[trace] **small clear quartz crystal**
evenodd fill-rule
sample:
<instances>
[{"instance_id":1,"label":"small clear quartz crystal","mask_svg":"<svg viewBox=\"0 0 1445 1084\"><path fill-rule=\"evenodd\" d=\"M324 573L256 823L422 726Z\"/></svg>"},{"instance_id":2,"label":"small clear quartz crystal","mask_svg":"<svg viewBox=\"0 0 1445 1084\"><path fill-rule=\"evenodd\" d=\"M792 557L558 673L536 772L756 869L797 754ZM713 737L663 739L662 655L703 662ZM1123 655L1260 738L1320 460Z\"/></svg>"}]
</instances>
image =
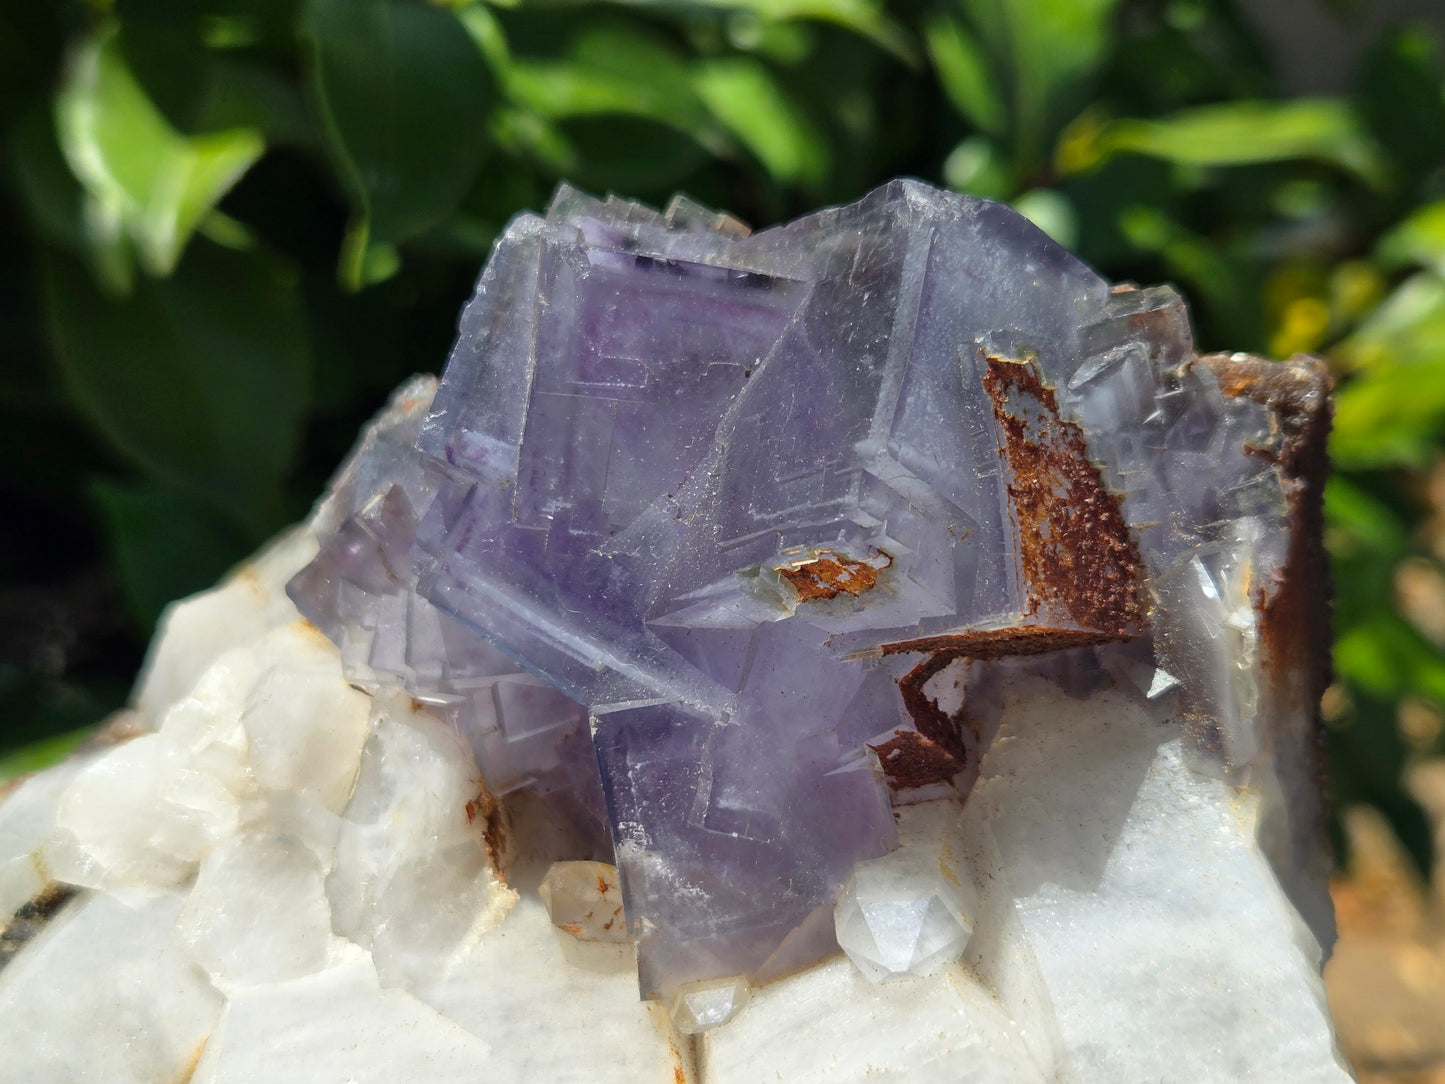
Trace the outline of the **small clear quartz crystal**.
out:
<instances>
[{"instance_id":1,"label":"small clear quartz crystal","mask_svg":"<svg viewBox=\"0 0 1445 1084\"><path fill-rule=\"evenodd\" d=\"M697 1034L727 1023L746 1005L750 993L748 981L740 976L718 980L708 980L685 984L674 995L671 1007L671 1018L674 1026L684 1035Z\"/></svg>"},{"instance_id":2,"label":"small clear quartz crystal","mask_svg":"<svg viewBox=\"0 0 1445 1084\"><path fill-rule=\"evenodd\" d=\"M948 843L953 803L932 802L907 809L898 849L884 857L858 862L835 908L835 928L839 946L868 978L876 982L929 975L962 953L973 930L979 902L971 871L956 857Z\"/></svg>"},{"instance_id":3,"label":"small clear quartz crystal","mask_svg":"<svg viewBox=\"0 0 1445 1084\"><path fill-rule=\"evenodd\" d=\"M538 889L539 894L553 924L580 940L601 941L627 941L628 935L616 868L605 863L588 861L565 861L552 864Z\"/></svg>"}]
</instances>

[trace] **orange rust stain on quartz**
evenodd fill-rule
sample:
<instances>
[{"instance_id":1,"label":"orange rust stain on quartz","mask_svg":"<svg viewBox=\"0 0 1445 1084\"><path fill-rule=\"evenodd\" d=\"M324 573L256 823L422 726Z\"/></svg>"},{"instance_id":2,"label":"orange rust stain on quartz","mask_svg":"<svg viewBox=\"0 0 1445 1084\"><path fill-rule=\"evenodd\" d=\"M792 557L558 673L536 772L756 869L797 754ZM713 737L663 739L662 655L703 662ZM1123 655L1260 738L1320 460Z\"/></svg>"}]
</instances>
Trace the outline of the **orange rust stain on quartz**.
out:
<instances>
[{"instance_id":1,"label":"orange rust stain on quartz","mask_svg":"<svg viewBox=\"0 0 1445 1084\"><path fill-rule=\"evenodd\" d=\"M499 878L505 883L506 879L503 863L508 843L506 819L501 802L483 785L479 784L478 794L466 804L464 811L468 824L474 824L480 815L482 819L483 841Z\"/></svg>"},{"instance_id":2,"label":"orange rust stain on quartz","mask_svg":"<svg viewBox=\"0 0 1445 1084\"><path fill-rule=\"evenodd\" d=\"M874 588L881 573L892 564L892 558L885 555L887 562L882 565L875 565L826 550L821 550L812 558L780 567L777 572L796 590L800 601L827 600L845 593L856 597Z\"/></svg>"}]
</instances>

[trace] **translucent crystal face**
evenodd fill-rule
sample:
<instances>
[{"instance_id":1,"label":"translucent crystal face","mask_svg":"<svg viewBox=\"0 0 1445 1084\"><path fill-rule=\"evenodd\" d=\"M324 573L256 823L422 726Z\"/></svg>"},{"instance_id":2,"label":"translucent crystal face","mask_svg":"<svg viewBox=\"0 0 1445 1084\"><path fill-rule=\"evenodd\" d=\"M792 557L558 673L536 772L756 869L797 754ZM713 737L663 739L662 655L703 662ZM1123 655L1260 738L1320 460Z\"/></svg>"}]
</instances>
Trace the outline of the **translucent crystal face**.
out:
<instances>
[{"instance_id":1,"label":"translucent crystal face","mask_svg":"<svg viewBox=\"0 0 1445 1084\"><path fill-rule=\"evenodd\" d=\"M888 855L858 863L835 908L835 930L839 946L869 979L878 982L929 975L961 954L972 932L977 910L977 891L970 872L949 847L953 803L931 803L912 811L898 849Z\"/></svg>"},{"instance_id":2,"label":"translucent crystal face","mask_svg":"<svg viewBox=\"0 0 1445 1084\"><path fill-rule=\"evenodd\" d=\"M782 975L843 946L891 974L916 971L958 950L969 925L949 888L914 880L883 890L867 870L897 844L891 802L963 792L990 731L983 675L992 660L1072 648L1075 671L1169 677L1203 720L1199 744L1225 766L1252 757L1260 693L1213 636L1218 627L1247 645L1252 611L1239 615L1245 585L1267 582L1284 557L1284 504L1275 470L1244 446L1278 443L1271 413L1193 362L1187 315L1171 290L1115 290L1009 208L897 181L855 203L756 234L682 200L663 214L562 189L545 219L524 214L507 228L481 278L440 385L405 388L342 472L316 518L321 554L289 587L298 607L340 645L352 681L398 685L448 713L471 744L492 794L528 790L565 809L576 827L577 858L615 862L646 996L670 995L689 982ZM1154 624L1160 655L1119 646Z\"/></svg>"},{"instance_id":3,"label":"translucent crystal face","mask_svg":"<svg viewBox=\"0 0 1445 1084\"><path fill-rule=\"evenodd\" d=\"M741 977L688 983L683 985L674 996L671 1005L671 1016L674 1026L684 1034L696 1034L724 1024L733 1018L747 1003L750 992L748 983Z\"/></svg>"},{"instance_id":4,"label":"translucent crystal face","mask_svg":"<svg viewBox=\"0 0 1445 1084\"><path fill-rule=\"evenodd\" d=\"M616 868L606 863L587 861L561 861L551 865L539 888L539 893L553 924L580 940L599 941L622 941L629 940Z\"/></svg>"}]
</instances>

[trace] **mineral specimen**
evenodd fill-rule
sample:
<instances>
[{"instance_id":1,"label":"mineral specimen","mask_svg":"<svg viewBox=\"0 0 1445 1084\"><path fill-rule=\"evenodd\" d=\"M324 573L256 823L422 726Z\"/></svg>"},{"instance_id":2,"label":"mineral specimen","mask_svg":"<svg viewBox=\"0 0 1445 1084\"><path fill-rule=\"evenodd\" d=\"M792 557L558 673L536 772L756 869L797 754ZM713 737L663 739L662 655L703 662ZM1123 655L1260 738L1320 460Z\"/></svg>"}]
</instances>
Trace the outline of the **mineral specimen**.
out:
<instances>
[{"instance_id":1,"label":"mineral specimen","mask_svg":"<svg viewBox=\"0 0 1445 1084\"><path fill-rule=\"evenodd\" d=\"M1321 832L1318 719L1327 619L1319 519L1328 383L1317 363L1194 355L1184 305L1168 288L1111 287L1007 208L898 181L854 204L758 234L680 199L664 214L562 190L547 218L519 217L498 243L442 380L414 379L368 430L314 515L212 591L174 605L162 622L133 703L96 746L0 795L0 1048L15 1079L230 1082L586 1080L591 1084L861 1084L865 1081L1343 1081L1318 974L1333 933Z\"/></svg>"},{"instance_id":2,"label":"mineral specimen","mask_svg":"<svg viewBox=\"0 0 1445 1084\"><path fill-rule=\"evenodd\" d=\"M340 645L349 679L368 688L394 684L444 711L470 743L493 795L529 788L568 805L590 857L616 857L644 995L670 997L682 984L738 976L765 982L833 951L832 911L845 884L897 845L891 803L967 792L998 720L988 693L990 665L1064 651L1052 672L1080 691L1104 674L1131 683L1190 732L1196 766L1233 778L1268 769L1282 742L1309 745L1308 725L1280 722L1319 693L1317 675L1269 658L1271 627L1287 621L1286 562L1309 560L1292 527L1307 430L1323 417L1323 376L1304 362L1276 370L1250 360L1194 357L1185 307L1169 288L1112 287L1009 208L899 180L860 201L755 234L681 199L664 214L562 188L545 219L525 214L508 226L462 318L459 340L433 398L424 382L404 388L342 472L315 522L322 551L288 588L299 609ZM869 912L854 892L853 938L961 949L967 926L946 902ZM1284 846L1314 848L1317 806L1280 803Z\"/></svg>"}]
</instances>

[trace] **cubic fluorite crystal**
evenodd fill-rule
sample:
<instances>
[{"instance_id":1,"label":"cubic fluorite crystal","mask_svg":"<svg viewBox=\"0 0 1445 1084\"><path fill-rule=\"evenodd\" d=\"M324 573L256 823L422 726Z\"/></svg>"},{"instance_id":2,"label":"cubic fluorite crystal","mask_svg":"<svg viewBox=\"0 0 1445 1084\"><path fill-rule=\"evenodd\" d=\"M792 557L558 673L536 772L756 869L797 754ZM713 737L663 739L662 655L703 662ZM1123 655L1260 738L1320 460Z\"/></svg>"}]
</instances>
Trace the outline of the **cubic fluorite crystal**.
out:
<instances>
[{"instance_id":1,"label":"cubic fluorite crystal","mask_svg":"<svg viewBox=\"0 0 1445 1084\"><path fill-rule=\"evenodd\" d=\"M322 550L288 588L299 609L339 645L349 680L365 687L396 685L446 714L469 742L492 795L531 791L574 827L575 859L616 862L644 995L704 1004L700 991L740 991L816 961L836 948L835 905L868 914L869 864L897 845L893 804L967 793L998 720L998 674L1027 666L1081 695L1111 681L1187 731L1199 771L1253 781L1273 796L1269 841L1296 904L1324 937L1329 909L1311 878L1320 810L1311 768L1320 671L1287 655L1321 625L1322 593L1283 586L1307 581L1316 558L1309 477L1325 418L1325 379L1316 365L1194 355L1185 306L1169 288L1113 287L1008 207L898 180L854 203L758 233L679 198L663 213L562 188L545 218L523 214L504 231L463 318L443 379L404 387L343 469L313 522ZM872 944L915 944L917 952L878 951L883 971L932 966L967 940L968 920L947 890L920 876L916 901L887 896L905 928L868 929Z\"/></svg>"}]
</instances>

